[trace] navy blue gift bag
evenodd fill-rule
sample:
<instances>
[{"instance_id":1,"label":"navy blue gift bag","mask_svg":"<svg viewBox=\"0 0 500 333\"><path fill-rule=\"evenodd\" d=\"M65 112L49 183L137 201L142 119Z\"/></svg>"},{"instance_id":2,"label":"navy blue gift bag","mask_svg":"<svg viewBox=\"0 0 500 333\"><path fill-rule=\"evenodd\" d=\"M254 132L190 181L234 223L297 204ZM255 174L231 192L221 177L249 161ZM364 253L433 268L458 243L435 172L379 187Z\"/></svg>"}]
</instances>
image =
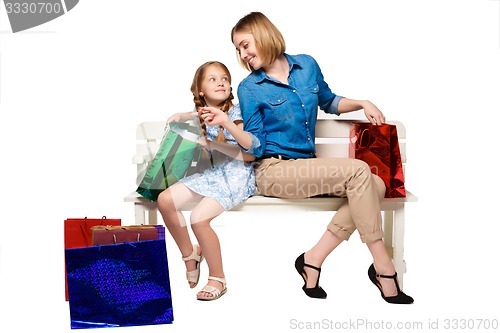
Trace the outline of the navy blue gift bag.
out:
<instances>
[{"instance_id":1,"label":"navy blue gift bag","mask_svg":"<svg viewBox=\"0 0 500 333\"><path fill-rule=\"evenodd\" d=\"M166 248L165 239L146 241L65 249L65 256L68 285L71 325L71 329L169 324L173 322L173 313Z\"/></svg>"}]
</instances>

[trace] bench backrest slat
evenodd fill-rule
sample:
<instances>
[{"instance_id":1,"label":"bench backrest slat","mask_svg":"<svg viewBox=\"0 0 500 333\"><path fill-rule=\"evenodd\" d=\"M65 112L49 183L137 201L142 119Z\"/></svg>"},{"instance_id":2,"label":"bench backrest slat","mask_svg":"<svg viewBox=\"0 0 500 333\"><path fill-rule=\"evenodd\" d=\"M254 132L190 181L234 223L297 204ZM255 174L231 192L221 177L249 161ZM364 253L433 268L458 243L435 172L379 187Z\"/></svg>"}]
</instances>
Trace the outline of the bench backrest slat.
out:
<instances>
[{"instance_id":1,"label":"bench backrest slat","mask_svg":"<svg viewBox=\"0 0 500 333\"><path fill-rule=\"evenodd\" d=\"M349 138L352 120L321 119L318 119L316 126L316 138ZM401 122L397 121L392 121L390 120L386 123L396 125L398 133L398 136L400 140L406 139L406 131L404 126Z\"/></svg>"},{"instance_id":2,"label":"bench backrest slat","mask_svg":"<svg viewBox=\"0 0 500 333\"><path fill-rule=\"evenodd\" d=\"M316 127L316 148L318 157L347 157L348 155L350 142L349 138L352 120L324 119L318 119ZM166 123L165 121L151 121L142 123L137 127L136 138L138 141L136 151L136 158L144 159L144 165L138 167L138 171L142 172L146 169L146 164L153 159L156 152L163 137ZM386 121L397 126L402 163L406 163L406 131L404 125L398 121Z\"/></svg>"}]
</instances>

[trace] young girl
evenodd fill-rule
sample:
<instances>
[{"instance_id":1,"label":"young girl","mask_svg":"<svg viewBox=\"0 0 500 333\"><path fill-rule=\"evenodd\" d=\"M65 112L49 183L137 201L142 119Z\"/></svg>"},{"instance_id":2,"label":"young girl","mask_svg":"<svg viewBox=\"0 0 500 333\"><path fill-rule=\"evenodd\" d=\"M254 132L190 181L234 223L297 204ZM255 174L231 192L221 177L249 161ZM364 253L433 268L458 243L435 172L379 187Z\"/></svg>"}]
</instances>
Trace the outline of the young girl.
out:
<instances>
[{"instance_id":1,"label":"young girl","mask_svg":"<svg viewBox=\"0 0 500 333\"><path fill-rule=\"evenodd\" d=\"M187 120L200 116L207 139L203 144L210 150L213 162L213 167L199 173L186 177L161 193L158 198L158 207L167 228L178 246L186 265L188 282L192 289L198 284L200 273L200 264L205 257L209 268L208 284L197 293L197 300L216 300L227 292L219 239L209 223L217 216L246 200L255 191L255 181L253 169L254 156L242 152L238 144L243 132L242 116L238 105L232 105L233 95L231 91L231 77L226 65L213 61L201 65L196 71L191 87L197 112L178 113L169 118L166 122ZM199 245L193 245L187 230L185 220L181 210L192 201L199 201L190 216L191 227Z\"/></svg>"}]
</instances>

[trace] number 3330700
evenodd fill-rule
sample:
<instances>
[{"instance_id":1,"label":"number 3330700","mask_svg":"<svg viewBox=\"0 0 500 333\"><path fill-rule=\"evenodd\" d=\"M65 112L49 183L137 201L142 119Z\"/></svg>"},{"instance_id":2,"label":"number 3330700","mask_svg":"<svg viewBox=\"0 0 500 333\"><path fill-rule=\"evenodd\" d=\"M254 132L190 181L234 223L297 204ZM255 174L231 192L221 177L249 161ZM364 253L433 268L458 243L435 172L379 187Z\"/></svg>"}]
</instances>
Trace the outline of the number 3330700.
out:
<instances>
[{"instance_id":1,"label":"number 3330700","mask_svg":"<svg viewBox=\"0 0 500 333\"><path fill-rule=\"evenodd\" d=\"M60 3L46 3L42 2L34 3L36 2L26 3L4 3L8 14L14 13L15 14L44 14L59 13L63 11L62 7Z\"/></svg>"}]
</instances>

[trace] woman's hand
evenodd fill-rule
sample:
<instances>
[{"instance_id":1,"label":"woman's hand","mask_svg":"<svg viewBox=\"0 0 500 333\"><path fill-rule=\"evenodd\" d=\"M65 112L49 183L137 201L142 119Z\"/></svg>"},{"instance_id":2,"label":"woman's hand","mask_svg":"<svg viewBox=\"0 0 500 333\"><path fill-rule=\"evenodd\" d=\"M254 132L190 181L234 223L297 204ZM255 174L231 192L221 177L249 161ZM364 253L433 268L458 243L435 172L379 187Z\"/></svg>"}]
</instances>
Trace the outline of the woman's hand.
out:
<instances>
[{"instance_id":1,"label":"woman's hand","mask_svg":"<svg viewBox=\"0 0 500 333\"><path fill-rule=\"evenodd\" d=\"M228 122L230 122L230 120L227 114L221 110L214 107L201 107L198 112L201 117L205 122L206 124L210 126L220 125L224 127L225 127Z\"/></svg>"},{"instance_id":2,"label":"woman's hand","mask_svg":"<svg viewBox=\"0 0 500 333\"><path fill-rule=\"evenodd\" d=\"M343 97L345 98L341 98L338 104L338 109L339 113L345 113L359 110L363 109L366 117L373 125L380 125L385 123L385 117L381 111L371 102L367 100L356 100L347 98Z\"/></svg>"},{"instance_id":3,"label":"woman's hand","mask_svg":"<svg viewBox=\"0 0 500 333\"><path fill-rule=\"evenodd\" d=\"M369 101L364 101L363 106L364 112L367 119L374 125L380 125L384 123L385 123L385 117L381 111L372 103Z\"/></svg>"}]
</instances>

